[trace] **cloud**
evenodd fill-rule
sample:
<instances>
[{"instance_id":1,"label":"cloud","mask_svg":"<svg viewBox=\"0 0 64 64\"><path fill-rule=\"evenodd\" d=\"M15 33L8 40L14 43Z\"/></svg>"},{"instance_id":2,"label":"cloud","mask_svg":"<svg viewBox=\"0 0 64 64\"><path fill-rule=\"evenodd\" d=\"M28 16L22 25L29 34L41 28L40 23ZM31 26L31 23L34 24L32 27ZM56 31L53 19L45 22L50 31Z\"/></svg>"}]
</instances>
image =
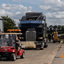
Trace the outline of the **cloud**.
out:
<instances>
[{"instance_id":1,"label":"cloud","mask_svg":"<svg viewBox=\"0 0 64 64\"><path fill-rule=\"evenodd\" d=\"M45 4L41 5L40 4L40 8L44 10L50 11L56 11L54 12L59 11L64 11L64 1L58 0L44 0L43 3ZM44 8L45 8L46 9L44 9Z\"/></svg>"},{"instance_id":2,"label":"cloud","mask_svg":"<svg viewBox=\"0 0 64 64\"><path fill-rule=\"evenodd\" d=\"M51 18L53 19L47 19L47 23L48 27L50 25L64 25L64 19L55 19Z\"/></svg>"},{"instance_id":3,"label":"cloud","mask_svg":"<svg viewBox=\"0 0 64 64\"><path fill-rule=\"evenodd\" d=\"M9 12L3 9L0 9L0 16L12 15L14 13L10 12Z\"/></svg>"},{"instance_id":4,"label":"cloud","mask_svg":"<svg viewBox=\"0 0 64 64\"><path fill-rule=\"evenodd\" d=\"M14 2L22 3L22 0L11 0Z\"/></svg>"},{"instance_id":5,"label":"cloud","mask_svg":"<svg viewBox=\"0 0 64 64\"><path fill-rule=\"evenodd\" d=\"M62 1L58 0L44 0L44 4L49 4L47 5L51 4L53 5L56 4L57 5L62 3Z\"/></svg>"},{"instance_id":6,"label":"cloud","mask_svg":"<svg viewBox=\"0 0 64 64\"><path fill-rule=\"evenodd\" d=\"M32 7L31 6L27 7L20 4L21 5L11 4L2 4L2 8L6 10L18 10L23 11L21 10L26 11L31 11L32 9Z\"/></svg>"},{"instance_id":7,"label":"cloud","mask_svg":"<svg viewBox=\"0 0 64 64\"><path fill-rule=\"evenodd\" d=\"M18 22L20 18L27 12L36 11L34 12L39 11L37 12L41 11L42 13L42 10L45 15L46 15L47 19L46 18L48 25L53 24L63 24L64 22L63 23L64 19L64 0L11 0L11 2L12 4L7 3L3 3L2 6L1 8L0 6L0 13L1 17L3 15L8 15L9 16L17 22L17 20ZM8 1L9 0L7 0L7 1ZM36 2L38 3L35 3ZM14 3L15 3L15 4L14 5ZM22 4L21 5L21 3L22 3ZM30 6L29 7L29 5L30 5ZM38 6L39 6L39 7L38 8ZM60 23L60 21L61 21L61 22Z\"/></svg>"},{"instance_id":8,"label":"cloud","mask_svg":"<svg viewBox=\"0 0 64 64\"><path fill-rule=\"evenodd\" d=\"M47 10L51 8L51 6L45 6L47 5L43 6L41 4L40 8L44 10Z\"/></svg>"},{"instance_id":9,"label":"cloud","mask_svg":"<svg viewBox=\"0 0 64 64\"><path fill-rule=\"evenodd\" d=\"M62 12L58 12L50 13L46 13L47 18L51 19L50 18L60 19L64 19L64 11Z\"/></svg>"},{"instance_id":10,"label":"cloud","mask_svg":"<svg viewBox=\"0 0 64 64\"><path fill-rule=\"evenodd\" d=\"M64 21L63 23L64 19L64 1L60 0L44 0L43 3L45 3L39 6L43 11L45 11L47 19L48 26L49 25L54 25L56 24L59 25L57 24L61 25L59 24L63 25Z\"/></svg>"},{"instance_id":11,"label":"cloud","mask_svg":"<svg viewBox=\"0 0 64 64\"><path fill-rule=\"evenodd\" d=\"M50 25L64 25L64 12L56 12L52 13L48 12L50 13L46 13L47 20L47 24Z\"/></svg>"},{"instance_id":12,"label":"cloud","mask_svg":"<svg viewBox=\"0 0 64 64\"><path fill-rule=\"evenodd\" d=\"M2 9L9 12L13 12L12 13L17 15L18 14L25 14L27 12L31 12L32 11L32 7L31 6L27 7L20 4L21 5L11 4L2 4Z\"/></svg>"},{"instance_id":13,"label":"cloud","mask_svg":"<svg viewBox=\"0 0 64 64\"><path fill-rule=\"evenodd\" d=\"M32 7L30 6L27 7L23 5L19 4L20 5L12 4L5 4L3 3L1 8L3 9L0 9L0 16L6 16L7 15L16 21L16 23L18 23L20 18L27 12L31 12L32 11Z\"/></svg>"}]
</instances>

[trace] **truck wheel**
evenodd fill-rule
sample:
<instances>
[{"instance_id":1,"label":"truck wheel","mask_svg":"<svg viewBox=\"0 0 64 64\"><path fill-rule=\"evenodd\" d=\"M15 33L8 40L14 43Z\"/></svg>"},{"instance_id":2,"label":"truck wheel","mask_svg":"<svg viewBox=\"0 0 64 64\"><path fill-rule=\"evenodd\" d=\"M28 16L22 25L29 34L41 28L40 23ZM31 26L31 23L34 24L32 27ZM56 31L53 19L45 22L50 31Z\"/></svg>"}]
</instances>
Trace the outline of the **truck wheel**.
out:
<instances>
[{"instance_id":1,"label":"truck wheel","mask_svg":"<svg viewBox=\"0 0 64 64\"><path fill-rule=\"evenodd\" d=\"M40 50L43 50L44 46L43 47L43 43L40 48Z\"/></svg>"},{"instance_id":2,"label":"truck wheel","mask_svg":"<svg viewBox=\"0 0 64 64\"><path fill-rule=\"evenodd\" d=\"M47 48L48 46L49 45L45 43L44 46L44 48Z\"/></svg>"},{"instance_id":3,"label":"truck wheel","mask_svg":"<svg viewBox=\"0 0 64 64\"><path fill-rule=\"evenodd\" d=\"M16 60L16 55L13 53L11 56L11 60L14 61Z\"/></svg>"},{"instance_id":4,"label":"truck wheel","mask_svg":"<svg viewBox=\"0 0 64 64\"><path fill-rule=\"evenodd\" d=\"M10 58L7 58L8 61Z\"/></svg>"},{"instance_id":5,"label":"truck wheel","mask_svg":"<svg viewBox=\"0 0 64 64\"><path fill-rule=\"evenodd\" d=\"M43 50L43 48L40 48L40 50Z\"/></svg>"},{"instance_id":6,"label":"truck wheel","mask_svg":"<svg viewBox=\"0 0 64 64\"><path fill-rule=\"evenodd\" d=\"M52 42L55 43L55 41Z\"/></svg>"},{"instance_id":7,"label":"truck wheel","mask_svg":"<svg viewBox=\"0 0 64 64\"><path fill-rule=\"evenodd\" d=\"M48 46L49 45L45 45L44 48L47 48Z\"/></svg>"},{"instance_id":8,"label":"truck wheel","mask_svg":"<svg viewBox=\"0 0 64 64\"><path fill-rule=\"evenodd\" d=\"M60 44L60 41L59 42Z\"/></svg>"},{"instance_id":9,"label":"truck wheel","mask_svg":"<svg viewBox=\"0 0 64 64\"><path fill-rule=\"evenodd\" d=\"M2 59L3 58L0 58L0 62Z\"/></svg>"},{"instance_id":10,"label":"truck wheel","mask_svg":"<svg viewBox=\"0 0 64 64\"><path fill-rule=\"evenodd\" d=\"M24 58L25 57L25 53L23 51L23 53L20 57L20 58Z\"/></svg>"}]
</instances>

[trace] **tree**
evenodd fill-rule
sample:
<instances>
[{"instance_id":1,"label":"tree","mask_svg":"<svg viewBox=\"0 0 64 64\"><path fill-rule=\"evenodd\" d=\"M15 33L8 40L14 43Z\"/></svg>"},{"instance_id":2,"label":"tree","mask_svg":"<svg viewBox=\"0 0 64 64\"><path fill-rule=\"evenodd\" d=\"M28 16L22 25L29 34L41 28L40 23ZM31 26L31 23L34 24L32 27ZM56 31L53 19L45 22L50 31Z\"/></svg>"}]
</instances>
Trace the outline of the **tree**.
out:
<instances>
[{"instance_id":1,"label":"tree","mask_svg":"<svg viewBox=\"0 0 64 64\"><path fill-rule=\"evenodd\" d=\"M57 30L61 30L61 25L58 25L57 28Z\"/></svg>"},{"instance_id":2,"label":"tree","mask_svg":"<svg viewBox=\"0 0 64 64\"><path fill-rule=\"evenodd\" d=\"M64 33L64 25L62 26L61 27L62 33Z\"/></svg>"},{"instance_id":3,"label":"tree","mask_svg":"<svg viewBox=\"0 0 64 64\"><path fill-rule=\"evenodd\" d=\"M8 29L16 29L17 28L15 23L14 20L13 21L10 17L6 16L1 16L3 20L4 26L4 32L7 32Z\"/></svg>"},{"instance_id":4,"label":"tree","mask_svg":"<svg viewBox=\"0 0 64 64\"><path fill-rule=\"evenodd\" d=\"M50 25L48 28L49 33L52 33L53 31L53 25Z\"/></svg>"},{"instance_id":5,"label":"tree","mask_svg":"<svg viewBox=\"0 0 64 64\"><path fill-rule=\"evenodd\" d=\"M57 25L54 25L53 28L55 32L57 28Z\"/></svg>"}]
</instances>

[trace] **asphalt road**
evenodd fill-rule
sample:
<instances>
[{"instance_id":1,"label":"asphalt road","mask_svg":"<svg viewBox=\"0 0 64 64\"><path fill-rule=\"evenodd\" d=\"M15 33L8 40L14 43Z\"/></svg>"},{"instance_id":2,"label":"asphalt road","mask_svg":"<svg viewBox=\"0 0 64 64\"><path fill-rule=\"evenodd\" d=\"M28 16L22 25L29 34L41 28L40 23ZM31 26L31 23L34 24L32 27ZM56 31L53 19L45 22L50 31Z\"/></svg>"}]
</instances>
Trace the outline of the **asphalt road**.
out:
<instances>
[{"instance_id":1,"label":"asphalt road","mask_svg":"<svg viewBox=\"0 0 64 64\"><path fill-rule=\"evenodd\" d=\"M59 43L48 43L48 47L43 49L44 50L25 50L25 58L23 59L17 58L17 60L15 61L10 61L9 59L9 61L5 59L1 61L0 60L0 64L52 64L52 62L57 53L59 49L60 45Z\"/></svg>"}]
</instances>

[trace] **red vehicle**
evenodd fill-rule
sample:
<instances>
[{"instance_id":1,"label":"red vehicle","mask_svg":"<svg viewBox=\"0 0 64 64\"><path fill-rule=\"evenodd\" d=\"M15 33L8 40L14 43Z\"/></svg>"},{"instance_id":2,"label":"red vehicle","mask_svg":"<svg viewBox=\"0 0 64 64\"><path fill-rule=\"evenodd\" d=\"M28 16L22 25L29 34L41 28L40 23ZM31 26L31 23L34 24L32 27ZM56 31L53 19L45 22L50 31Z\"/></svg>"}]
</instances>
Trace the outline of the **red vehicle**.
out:
<instances>
[{"instance_id":1,"label":"red vehicle","mask_svg":"<svg viewBox=\"0 0 64 64\"><path fill-rule=\"evenodd\" d=\"M8 59L10 59L14 61L16 60L17 56L20 56L20 58L24 58L24 51L25 50L21 49L21 46L18 52L15 50L17 50L16 47L16 32L15 34L11 34L10 32L10 34L8 33L6 34L0 34L0 59L1 61L3 57L4 59L4 57Z\"/></svg>"}]
</instances>

